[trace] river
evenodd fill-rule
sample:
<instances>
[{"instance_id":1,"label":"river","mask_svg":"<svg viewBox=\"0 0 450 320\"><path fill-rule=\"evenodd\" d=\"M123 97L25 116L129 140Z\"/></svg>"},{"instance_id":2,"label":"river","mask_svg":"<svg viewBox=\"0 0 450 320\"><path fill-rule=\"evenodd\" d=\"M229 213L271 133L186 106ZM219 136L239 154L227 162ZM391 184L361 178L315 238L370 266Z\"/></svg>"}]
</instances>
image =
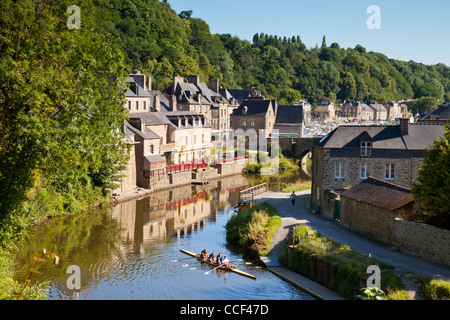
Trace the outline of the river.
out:
<instances>
[{"instance_id":1,"label":"river","mask_svg":"<svg viewBox=\"0 0 450 320\"><path fill-rule=\"evenodd\" d=\"M57 265L44 261L37 265L38 274L33 274L32 281L47 281L49 290L49 300L69 299L92 300L102 299L109 300L126 299L177 300L314 300L312 296L282 280L252 261L245 261L239 252L227 246L224 226L234 212L238 199L238 191L246 188L255 183L255 179L239 175L211 182L205 186L188 186L155 193L142 199L123 202L111 208L95 209L76 215L53 218L32 228L29 236L21 246L16 258L17 279L23 281L34 263L33 256L37 256L44 248L58 254L61 262ZM215 270L180 252L180 248L197 253L206 247L209 252L226 254L238 269L256 276L256 280L220 270ZM67 287L71 274L67 272L69 266L78 266L81 273L81 289L72 291Z\"/></svg>"}]
</instances>

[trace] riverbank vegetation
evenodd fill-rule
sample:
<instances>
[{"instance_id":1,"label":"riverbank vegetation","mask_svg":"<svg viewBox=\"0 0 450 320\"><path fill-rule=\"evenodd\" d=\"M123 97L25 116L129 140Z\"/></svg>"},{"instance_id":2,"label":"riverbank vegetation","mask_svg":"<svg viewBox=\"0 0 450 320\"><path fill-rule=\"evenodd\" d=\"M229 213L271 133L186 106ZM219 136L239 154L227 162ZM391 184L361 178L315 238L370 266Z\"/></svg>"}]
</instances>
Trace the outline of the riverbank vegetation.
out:
<instances>
[{"instance_id":1,"label":"riverbank vegetation","mask_svg":"<svg viewBox=\"0 0 450 320\"><path fill-rule=\"evenodd\" d=\"M311 159L306 156L306 168L307 172L303 171L300 165L300 159L285 155L278 144L278 158L279 164L277 169L273 174L267 175L261 175L262 168L268 169L272 165L270 161L271 153L271 143L268 148L269 152L258 151L254 153L253 157L255 163L249 163L243 170L243 174L256 174L259 178L259 183L269 182L271 188L281 192L299 192L311 189L311 178L308 176L311 172Z\"/></svg>"},{"instance_id":2,"label":"riverbank vegetation","mask_svg":"<svg viewBox=\"0 0 450 320\"><path fill-rule=\"evenodd\" d=\"M17 290L17 282L13 281L11 272L12 256L26 233L27 227L50 216L80 212L90 207L106 202L109 191L120 178L120 172L126 162L127 152L121 128L126 117L122 103L126 89L122 84L127 72L124 57L114 37L107 33L96 32L95 11L87 8L95 8L91 0L82 0L77 3L82 13L82 29L69 29L67 25L69 1L19 1L5 0L0 3L0 24L2 28L0 36L0 145L0 291L5 299ZM35 298L42 295L29 293L28 298Z\"/></svg>"},{"instance_id":3,"label":"riverbank vegetation","mask_svg":"<svg viewBox=\"0 0 450 320\"><path fill-rule=\"evenodd\" d=\"M254 259L267 254L271 242L274 234L281 224L281 219L276 209L272 206L264 202L245 207L240 208L239 211L232 215L225 227L226 231L226 239L230 244L237 245L244 252L244 257Z\"/></svg>"},{"instance_id":4,"label":"riverbank vegetation","mask_svg":"<svg viewBox=\"0 0 450 320\"><path fill-rule=\"evenodd\" d=\"M446 281L441 279L421 278L419 280L419 285L418 294L426 300L450 300L450 281Z\"/></svg>"},{"instance_id":5,"label":"riverbank vegetation","mask_svg":"<svg viewBox=\"0 0 450 320\"><path fill-rule=\"evenodd\" d=\"M365 287L365 283L367 276L366 272L369 261L364 257L357 253L352 251L348 246L343 246L337 242L321 236L308 225L296 227L294 237L296 240L300 237L312 245L307 246L295 241L295 248L289 247L293 242L292 233L288 238L283 252L279 258L280 262L290 269L321 283L337 293L347 299L355 299L357 295L363 293L358 289ZM384 293L384 299L401 300L408 300L409 296L403 285L400 277L394 273L393 269L387 265L379 263L381 271L381 289ZM355 262L362 257L363 261ZM354 264L350 261L355 258Z\"/></svg>"}]
</instances>

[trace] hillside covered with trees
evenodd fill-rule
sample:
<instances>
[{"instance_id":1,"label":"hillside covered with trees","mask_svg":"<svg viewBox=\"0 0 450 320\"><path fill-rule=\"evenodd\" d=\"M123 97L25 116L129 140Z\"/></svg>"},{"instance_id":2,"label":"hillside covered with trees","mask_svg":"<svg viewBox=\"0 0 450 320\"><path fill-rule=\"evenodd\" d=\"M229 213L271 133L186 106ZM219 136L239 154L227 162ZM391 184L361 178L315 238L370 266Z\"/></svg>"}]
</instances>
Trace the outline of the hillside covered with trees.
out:
<instances>
[{"instance_id":1,"label":"hillside covered with trees","mask_svg":"<svg viewBox=\"0 0 450 320\"><path fill-rule=\"evenodd\" d=\"M332 99L383 103L392 100L427 97L432 97L432 102L436 103L450 100L450 68L442 64L430 66L411 61L407 62L390 59L381 53L367 52L364 47L357 45L353 48L341 48L338 43L328 44L324 36L320 47L307 48L301 39L301 35L287 36L258 33L254 35L252 42L240 39L229 34L211 34L208 24L201 19L193 17L193 11L184 11L177 14L166 1L150 0L96 0L100 30L116 34L120 39L120 44L126 56L126 61L132 69L140 69L145 73L152 76L155 89L162 90L168 87L174 75L186 76L197 73L205 83L210 78L219 79L223 86L229 88L245 88L258 87L266 96L288 101L299 96L313 103L325 96Z\"/></svg>"}]
</instances>

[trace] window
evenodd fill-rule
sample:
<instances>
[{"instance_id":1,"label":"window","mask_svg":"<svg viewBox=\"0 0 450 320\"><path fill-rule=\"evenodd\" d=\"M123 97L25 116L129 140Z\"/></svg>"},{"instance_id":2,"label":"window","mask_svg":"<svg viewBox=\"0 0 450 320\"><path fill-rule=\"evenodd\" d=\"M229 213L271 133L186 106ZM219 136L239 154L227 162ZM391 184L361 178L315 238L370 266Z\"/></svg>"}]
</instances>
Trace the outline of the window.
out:
<instances>
[{"instance_id":1,"label":"window","mask_svg":"<svg viewBox=\"0 0 450 320\"><path fill-rule=\"evenodd\" d=\"M255 121L250 121L250 126L253 127L255 126Z\"/></svg>"},{"instance_id":2,"label":"window","mask_svg":"<svg viewBox=\"0 0 450 320\"><path fill-rule=\"evenodd\" d=\"M361 163L360 166L360 178L363 179L367 179L370 175L370 164L368 163Z\"/></svg>"},{"instance_id":3,"label":"window","mask_svg":"<svg viewBox=\"0 0 450 320\"><path fill-rule=\"evenodd\" d=\"M144 101L143 104L143 109L146 110L146 101Z\"/></svg>"},{"instance_id":4,"label":"window","mask_svg":"<svg viewBox=\"0 0 450 320\"><path fill-rule=\"evenodd\" d=\"M128 109L131 110L131 101L129 101L128 104Z\"/></svg>"},{"instance_id":5,"label":"window","mask_svg":"<svg viewBox=\"0 0 450 320\"><path fill-rule=\"evenodd\" d=\"M385 167L385 180L394 180L395 178L395 164L393 163L387 163Z\"/></svg>"},{"instance_id":6,"label":"window","mask_svg":"<svg viewBox=\"0 0 450 320\"><path fill-rule=\"evenodd\" d=\"M372 145L372 143L370 142L361 142L361 156L364 157L371 157Z\"/></svg>"},{"instance_id":7,"label":"window","mask_svg":"<svg viewBox=\"0 0 450 320\"><path fill-rule=\"evenodd\" d=\"M154 145L150 145L150 153L153 154L154 152Z\"/></svg>"},{"instance_id":8,"label":"window","mask_svg":"<svg viewBox=\"0 0 450 320\"><path fill-rule=\"evenodd\" d=\"M343 162L335 162L335 178L338 179L343 179L344 177L344 169L345 163Z\"/></svg>"},{"instance_id":9,"label":"window","mask_svg":"<svg viewBox=\"0 0 450 320\"><path fill-rule=\"evenodd\" d=\"M241 121L241 126L244 127L246 126L246 121L244 120Z\"/></svg>"},{"instance_id":10,"label":"window","mask_svg":"<svg viewBox=\"0 0 450 320\"><path fill-rule=\"evenodd\" d=\"M139 101L136 101L136 110L139 110Z\"/></svg>"}]
</instances>

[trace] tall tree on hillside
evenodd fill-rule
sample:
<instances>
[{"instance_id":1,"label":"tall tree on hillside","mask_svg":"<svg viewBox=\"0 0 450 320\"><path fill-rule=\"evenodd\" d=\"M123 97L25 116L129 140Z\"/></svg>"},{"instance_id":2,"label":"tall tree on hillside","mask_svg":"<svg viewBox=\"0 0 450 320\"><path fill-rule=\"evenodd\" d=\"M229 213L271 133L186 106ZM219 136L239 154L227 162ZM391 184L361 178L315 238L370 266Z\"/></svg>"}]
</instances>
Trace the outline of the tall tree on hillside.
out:
<instances>
[{"instance_id":1,"label":"tall tree on hillside","mask_svg":"<svg viewBox=\"0 0 450 320\"><path fill-rule=\"evenodd\" d=\"M323 49L327 48L326 40L326 36L324 35L322 40L321 49Z\"/></svg>"}]
</instances>

